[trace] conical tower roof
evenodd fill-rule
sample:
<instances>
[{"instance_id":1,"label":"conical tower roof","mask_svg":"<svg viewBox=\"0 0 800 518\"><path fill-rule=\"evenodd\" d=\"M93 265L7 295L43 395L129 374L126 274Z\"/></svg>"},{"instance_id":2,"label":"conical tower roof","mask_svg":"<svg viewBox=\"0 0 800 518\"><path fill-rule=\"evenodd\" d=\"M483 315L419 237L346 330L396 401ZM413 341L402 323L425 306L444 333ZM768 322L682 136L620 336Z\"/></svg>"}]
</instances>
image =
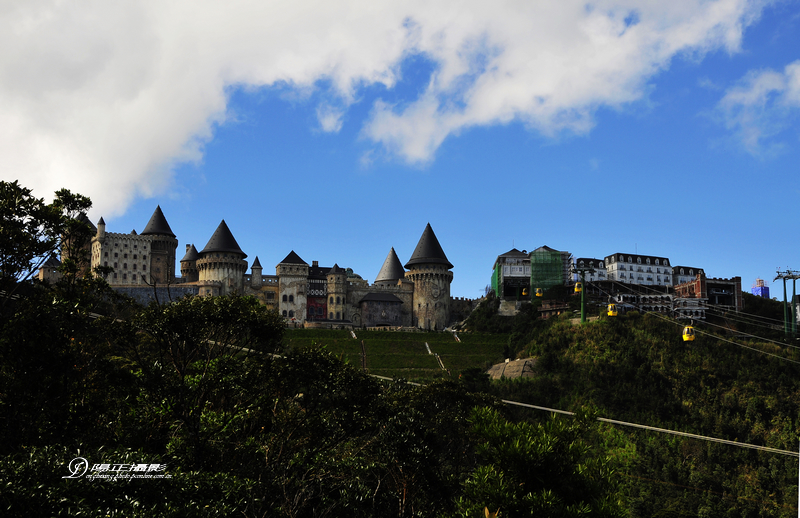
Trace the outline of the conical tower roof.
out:
<instances>
[{"instance_id":1,"label":"conical tower roof","mask_svg":"<svg viewBox=\"0 0 800 518\"><path fill-rule=\"evenodd\" d=\"M393 247L392 247L375 279L375 282L386 281L395 281L405 277L405 271Z\"/></svg>"},{"instance_id":2,"label":"conical tower roof","mask_svg":"<svg viewBox=\"0 0 800 518\"><path fill-rule=\"evenodd\" d=\"M262 266L258 258L258 256L257 255L251 267L252 268L262 268Z\"/></svg>"},{"instance_id":3,"label":"conical tower roof","mask_svg":"<svg viewBox=\"0 0 800 518\"><path fill-rule=\"evenodd\" d=\"M419 264L441 264L446 265L448 269L453 268L453 266L448 260L432 229L430 223L428 223L411 257L404 267L407 269L412 265Z\"/></svg>"},{"instance_id":4,"label":"conical tower roof","mask_svg":"<svg viewBox=\"0 0 800 518\"><path fill-rule=\"evenodd\" d=\"M194 261L198 259L199 258L199 254L195 246L192 244L189 249L186 253L184 257L180 260L180 262L189 261Z\"/></svg>"},{"instance_id":5,"label":"conical tower roof","mask_svg":"<svg viewBox=\"0 0 800 518\"><path fill-rule=\"evenodd\" d=\"M292 250L286 257L284 260L278 264L296 264L309 265L303 260Z\"/></svg>"},{"instance_id":6,"label":"conical tower roof","mask_svg":"<svg viewBox=\"0 0 800 518\"><path fill-rule=\"evenodd\" d=\"M346 273L345 270L338 266L338 263L335 263L333 267L326 273L329 274L342 274Z\"/></svg>"},{"instance_id":7,"label":"conical tower roof","mask_svg":"<svg viewBox=\"0 0 800 518\"><path fill-rule=\"evenodd\" d=\"M217 228L209 241L205 247L200 253L202 254L212 252L229 252L242 254L244 258L247 256L241 249L233 236L226 223L223 219Z\"/></svg>"},{"instance_id":8,"label":"conical tower roof","mask_svg":"<svg viewBox=\"0 0 800 518\"><path fill-rule=\"evenodd\" d=\"M172 231L159 205L155 210L144 230L141 233L141 235L167 235L172 237L176 237Z\"/></svg>"}]
</instances>

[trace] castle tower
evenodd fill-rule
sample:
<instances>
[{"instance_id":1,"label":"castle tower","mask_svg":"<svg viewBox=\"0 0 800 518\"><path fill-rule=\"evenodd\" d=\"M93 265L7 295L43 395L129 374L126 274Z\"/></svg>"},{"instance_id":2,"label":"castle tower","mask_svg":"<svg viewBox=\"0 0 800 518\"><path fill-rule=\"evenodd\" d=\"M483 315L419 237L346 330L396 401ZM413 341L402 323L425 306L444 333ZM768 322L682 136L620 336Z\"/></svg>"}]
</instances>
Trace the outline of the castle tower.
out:
<instances>
[{"instance_id":1,"label":"castle tower","mask_svg":"<svg viewBox=\"0 0 800 518\"><path fill-rule=\"evenodd\" d=\"M307 307L307 287L309 272L309 265L292 250L284 260L276 266L276 273L279 279L279 311L286 319L299 323L305 323Z\"/></svg>"},{"instance_id":2,"label":"castle tower","mask_svg":"<svg viewBox=\"0 0 800 518\"><path fill-rule=\"evenodd\" d=\"M200 282L208 284L218 283L220 288L219 295L225 295L236 292L242 293L244 276L247 268L246 255L239 246L224 220L222 220L207 244L199 254L199 258L196 262Z\"/></svg>"},{"instance_id":3,"label":"castle tower","mask_svg":"<svg viewBox=\"0 0 800 518\"><path fill-rule=\"evenodd\" d=\"M262 273L263 269L257 256L256 257L251 267L251 287L256 288L260 288L263 282L262 277Z\"/></svg>"},{"instance_id":4,"label":"castle tower","mask_svg":"<svg viewBox=\"0 0 800 518\"><path fill-rule=\"evenodd\" d=\"M405 278L406 273L393 247L391 249L388 255L375 279L374 284L383 286L386 285L396 285L398 280Z\"/></svg>"},{"instance_id":5,"label":"castle tower","mask_svg":"<svg viewBox=\"0 0 800 518\"><path fill-rule=\"evenodd\" d=\"M150 283L157 284L167 284L174 281L175 273L176 251L178 242L167 221L160 207L158 205L141 235L150 236L151 240L149 255L149 271Z\"/></svg>"},{"instance_id":6,"label":"castle tower","mask_svg":"<svg viewBox=\"0 0 800 518\"><path fill-rule=\"evenodd\" d=\"M328 314L328 320L341 320L345 319L346 290L346 272L336 264L327 272Z\"/></svg>"},{"instance_id":7,"label":"castle tower","mask_svg":"<svg viewBox=\"0 0 800 518\"><path fill-rule=\"evenodd\" d=\"M442 330L450 323L450 285L454 276L449 270L454 267L448 260L431 227L428 223L411 257L404 267L409 271L405 273L405 278L414 283L413 313L415 325L420 328L431 330Z\"/></svg>"},{"instance_id":8,"label":"castle tower","mask_svg":"<svg viewBox=\"0 0 800 518\"><path fill-rule=\"evenodd\" d=\"M98 241L102 244L104 242L105 238L105 233L106 225L103 218L101 217L97 225L97 232L96 237Z\"/></svg>"},{"instance_id":9,"label":"castle tower","mask_svg":"<svg viewBox=\"0 0 800 518\"><path fill-rule=\"evenodd\" d=\"M199 254L196 248L193 244L186 244L186 255L180 260L181 270L181 275L185 282L197 282L199 279L199 274L196 263L199 256Z\"/></svg>"}]
</instances>

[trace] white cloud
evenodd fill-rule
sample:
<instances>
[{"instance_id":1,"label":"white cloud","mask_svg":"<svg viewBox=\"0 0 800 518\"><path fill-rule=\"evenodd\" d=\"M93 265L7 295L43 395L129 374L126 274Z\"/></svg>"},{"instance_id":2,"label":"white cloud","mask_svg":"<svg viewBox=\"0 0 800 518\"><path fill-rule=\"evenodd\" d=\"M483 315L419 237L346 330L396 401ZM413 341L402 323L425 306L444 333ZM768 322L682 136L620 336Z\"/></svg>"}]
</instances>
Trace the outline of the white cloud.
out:
<instances>
[{"instance_id":1,"label":"white cloud","mask_svg":"<svg viewBox=\"0 0 800 518\"><path fill-rule=\"evenodd\" d=\"M748 152L758 155L781 147L781 143L773 141L776 136L788 127L791 119L799 114L800 102L800 59L786 66L782 72L769 69L751 71L734 86L728 89L718 105L718 109L726 126L735 132L737 139L741 141Z\"/></svg>"},{"instance_id":2,"label":"white cloud","mask_svg":"<svg viewBox=\"0 0 800 518\"><path fill-rule=\"evenodd\" d=\"M410 56L423 56L434 64L433 76L417 98L399 108L381 100L374 105L362 135L410 163L426 163L445 139L465 128L519 120L543 134L590 131L598 106L619 106L643 98L647 82L678 54L698 59L712 49L737 50L743 29L758 15L762 4L740 0L691 0L505 1L466 0L450 1L410 0L403 2L377 0L268 2L253 0L163 2L154 0L64 2L60 0L28 0L0 5L0 131L0 178L19 179L42 197L62 186L93 196L98 212L108 217L123 211L133 196L153 194L169 185L172 164L202 159L203 144L213 137L214 126L227 121L226 88L274 85L305 92L330 84L326 97L335 101L318 107L319 126L325 131L339 131L347 107L358 100L361 87L379 83L391 88L397 83L402 62Z\"/></svg>"}]
</instances>

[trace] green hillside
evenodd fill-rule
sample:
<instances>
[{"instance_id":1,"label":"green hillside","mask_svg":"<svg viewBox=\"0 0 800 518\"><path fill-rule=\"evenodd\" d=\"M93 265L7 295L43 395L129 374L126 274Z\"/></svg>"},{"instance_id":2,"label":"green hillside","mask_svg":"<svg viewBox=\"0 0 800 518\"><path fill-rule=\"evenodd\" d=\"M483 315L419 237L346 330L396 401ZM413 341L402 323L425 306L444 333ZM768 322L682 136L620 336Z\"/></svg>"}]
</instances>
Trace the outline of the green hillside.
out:
<instances>
[{"instance_id":1,"label":"green hillside","mask_svg":"<svg viewBox=\"0 0 800 518\"><path fill-rule=\"evenodd\" d=\"M363 339L367 354L367 369L370 374L413 380L430 380L446 377L434 356L428 353L425 343L429 345L431 352L439 355L445 367L453 375L470 368L486 369L489 365L503 360L503 354L508 342L508 335L500 334L467 333L459 335L460 343L450 333L430 333L379 331L357 331L355 340L348 331L336 330L288 330L284 337L285 349L321 347L355 367L361 367L361 343Z\"/></svg>"},{"instance_id":2,"label":"green hillside","mask_svg":"<svg viewBox=\"0 0 800 518\"><path fill-rule=\"evenodd\" d=\"M798 411L800 399L800 350L773 343L742 342L701 332L695 342L682 342L680 324L650 313L642 316L634 312L625 317L607 318L579 327L561 319L531 330L525 353L537 358L536 378L493 383L491 392L503 398L571 411L587 407L595 409L598 416L796 452L798 448ZM632 517L723 516L797 516L798 457L742 448L652 432L619 427L618 453L628 462L622 473L626 503ZM528 415L531 420L544 416Z\"/></svg>"}]
</instances>

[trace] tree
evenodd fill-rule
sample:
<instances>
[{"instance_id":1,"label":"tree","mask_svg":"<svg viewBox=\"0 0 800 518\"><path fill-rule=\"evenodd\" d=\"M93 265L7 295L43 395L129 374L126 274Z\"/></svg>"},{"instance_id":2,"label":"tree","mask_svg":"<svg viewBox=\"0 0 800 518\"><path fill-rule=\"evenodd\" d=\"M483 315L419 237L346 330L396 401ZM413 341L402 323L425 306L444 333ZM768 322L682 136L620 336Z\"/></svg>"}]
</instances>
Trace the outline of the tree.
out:
<instances>
[{"instance_id":1,"label":"tree","mask_svg":"<svg viewBox=\"0 0 800 518\"><path fill-rule=\"evenodd\" d=\"M498 516L548 516L569 517L586 515L611 517L623 515L621 505L613 499L612 470L608 460L596 454L586 439L588 416L582 414L576 422L553 418L542 424L514 423L507 421L495 409L477 408L471 414L472 434L480 460L476 469L463 484L464 494L457 500L458 516L478 516L487 510L499 510Z\"/></svg>"},{"instance_id":2,"label":"tree","mask_svg":"<svg viewBox=\"0 0 800 518\"><path fill-rule=\"evenodd\" d=\"M84 246L89 233L86 221L77 219L92 206L89 198L63 189L57 192L52 203L46 204L43 199L34 197L31 190L20 186L18 181L10 182L1 181L0 186L0 289L8 296L15 292L19 282L29 280L46 260L58 250L65 242L72 250L68 264L71 271L76 272L81 258L78 250Z\"/></svg>"},{"instance_id":3,"label":"tree","mask_svg":"<svg viewBox=\"0 0 800 518\"><path fill-rule=\"evenodd\" d=\"M187 456L188 464L198 466L210 460L206 454L210 442L232 422L258 400L258 391L254 388L269 369L269 355L279 352L284 324L280 316L259 303L255 298L234 296L214 297L188 296L164 307L153 303L141 313L132 330L136 332L126 353L131 360L142 390L140 405L150 420L175 437L171 448Z\"/></svg>"}]
</instances>

